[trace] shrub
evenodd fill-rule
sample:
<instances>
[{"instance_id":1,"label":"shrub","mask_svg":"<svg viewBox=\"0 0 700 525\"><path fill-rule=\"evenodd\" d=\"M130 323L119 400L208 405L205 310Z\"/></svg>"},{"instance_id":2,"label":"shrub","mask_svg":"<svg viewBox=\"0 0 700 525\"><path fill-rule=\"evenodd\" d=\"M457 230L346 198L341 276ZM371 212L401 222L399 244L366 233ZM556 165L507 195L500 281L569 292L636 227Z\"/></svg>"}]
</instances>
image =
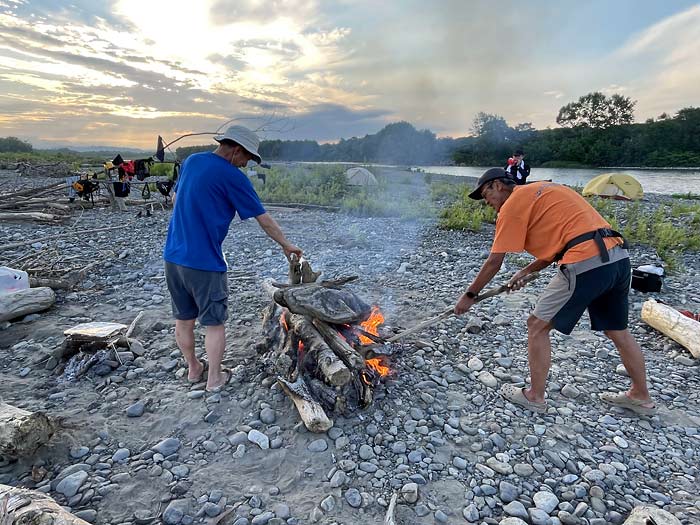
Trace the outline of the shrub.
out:
<instances>
[{"instance_id":1,"label":"shrub","mask_svg":"<svg viewBox=\"0 0 700 525\"><path fill-rule=\"evenodd\" d=\"M480 231L484 223L495 223L496 213L492 208L472 199L468 196L471 191L469 188L464 187L459 191L457 200L452 204L442 210L440 214L440 221L439 226L444 229L455 230L459 230Z\"/></svg>"}]
</instances>

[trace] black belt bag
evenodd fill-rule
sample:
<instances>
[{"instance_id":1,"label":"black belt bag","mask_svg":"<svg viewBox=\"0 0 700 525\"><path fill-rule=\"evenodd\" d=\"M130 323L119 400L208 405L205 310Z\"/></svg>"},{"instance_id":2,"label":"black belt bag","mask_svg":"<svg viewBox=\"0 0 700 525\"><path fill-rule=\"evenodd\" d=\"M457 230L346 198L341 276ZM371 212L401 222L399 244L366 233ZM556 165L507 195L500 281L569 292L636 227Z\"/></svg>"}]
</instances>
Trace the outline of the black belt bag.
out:
<instances>
[{"instance_id":1,"label":"black belt bag","mask_svg":"<svg viewBox=\"0 0 700 525\"><path fill-rule=\"evenodd\" d=\"M607 228L602 228L579 235L566 243L562 250L555 255L553 262L557 262L562 259L566 252L573 247L577 245L590 240L594 240L598 248L603 262L608 262L610 259L607 248L603 239L612 237L615 238L620 237L623 241L622 248L627 249L628 245L622 234L614 230Z\"/></svg>"}]
</instances>

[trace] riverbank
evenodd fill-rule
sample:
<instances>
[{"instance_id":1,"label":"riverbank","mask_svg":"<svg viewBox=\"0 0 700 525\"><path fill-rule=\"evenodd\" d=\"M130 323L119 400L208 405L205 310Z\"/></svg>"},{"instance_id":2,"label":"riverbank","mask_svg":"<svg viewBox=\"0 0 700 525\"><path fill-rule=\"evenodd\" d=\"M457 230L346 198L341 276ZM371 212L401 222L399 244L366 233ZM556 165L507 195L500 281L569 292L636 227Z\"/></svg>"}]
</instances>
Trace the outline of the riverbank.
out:
<instances>
[{"instance_id":1,"label":"riverbank","mask_svg":"<svg viewBox=\"0 0 700 525\"><path fill-rule=\"evenodd\" d=\"M219 394L205 394L201 385L190 385L177 348L160 255L170 213L157 208L150 217L89 208L63 227L0 223L0 236L8 241L32 239L75 230L75 236L2 252L0 264L11 264L28 254L115 255L88 275L72 293L61 292L54 308L0 330L0 379L5 402L63 418L64 429L32 459L0 465L0 482L42 489L93 523L208 523L222 516L222 524L380 524L392 493L406 493L399 507L400 524L498 523L509 514L533 523L620 523L635 504L662 506L687 523L700 520L696 483L700 461L700 378L696 361L678 345L639 321L641 303L651 296L693 311L700 311L700 263L697 254L686 254L682 271L667 278L661 294L631 293L631 330L645 349L652 396L663 407L655 417L641 417L600 404L597 394L625 388L629 384L613 346L583 320L571 336L555 335L548 414L533 415L505 402L497 393L502 384L524 385L527 377L525 319L553 270L525 290L485 302L464 318L451 318L407 341L390 363L395 374L378 390L374 406L349 418L336 417L333 429L319 436L305 431L290 401L260 367L253 345L261 339L260 311L268 303L260 284L266 277L284 281L288 267L280 251L251 221L235 222L223 247L231 264L227 362L245 370ZM271 208L271 212L324 277L361 274L353 290L384 311L387 333L407 327L448 307L469 284L489 251L492 227L477 233L439 230L431 216L413 219L360 217L314 210ZM102 375L90 373L76 382L59 382L60 365L50 356L61 343L63 330L84 321L114 321L129 324L141 310L146 314L137 334L145 349ZM632 247L632 265L658 261L647 248ZM508 256L500 281L522 266L523 256ZM76 472L83 472L73 494L58 482ZM251 429L265 434L270 446L264 449L247 438ZM90 233L96 228L123 224L123 231ZM652 196L644 207L670 198ZM197 330L198 352L204 332Z\"/></svg>"}]
</instances>

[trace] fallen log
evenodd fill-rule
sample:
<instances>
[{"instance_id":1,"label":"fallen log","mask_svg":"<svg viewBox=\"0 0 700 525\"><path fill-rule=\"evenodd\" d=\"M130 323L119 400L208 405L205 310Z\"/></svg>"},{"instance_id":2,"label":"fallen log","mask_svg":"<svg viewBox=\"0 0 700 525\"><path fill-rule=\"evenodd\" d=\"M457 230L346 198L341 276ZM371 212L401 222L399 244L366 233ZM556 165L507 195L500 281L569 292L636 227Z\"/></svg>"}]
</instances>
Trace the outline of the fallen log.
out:
<instances>
[{"instance_id":1,"label":"fallen log","mask_svg":"<svg viewBox=\"0 0 700 525\"><path fill-rule=\"evenodd\" d=\"M53 222L62 217L56 215L39 212L4 212L0 214L0 220L32 220L42 222Z\"/></svg>"},{"instance_id":2,"label":"fallen log","mask_svg":"<svg viewBox=\"0 0 700 525\"><path fill-rule=\"evenodd\" d=\"M89 523L68 512L47 494L37 491L0 484L0 522L4 525L89 525Z\"/></svg>"},{"instance_id":3,"label":"fallen log","mask_svg":"<svg viewBox=\"0 0 700 525\"><path fill-rule=\"evenodd\" d=\"M40 447L48 442L56 429L56 425L44 414L40 412L31 412L0 402L0 456L10 459L31 456ZM4 523L1 519L0 523Z\"/></svg>"},{"instance_id":4,"label":"fallen log","mask_svg":"<svg viewBox=\"0 0 700 525\"><path fill-rule=\"evenodd\" d=\"M56 297L52 289L48 287L41 287L21 290L8 294L0 295L0 321L6 321L20 317L28 314L46 310L54 304Z\"/></svg>"},{"instance_id":5,"label":"fallen log","mask_svg":"<svg viewBox=\"0 0 700 525\"><path fill-rule=\"evenodd\" d=\"M329 419L325 412L318 402L315 401L308 392L308 388L304 383L302 378L298 378L293 384L281 378L278 378L278 382L283 390L294 404L304 424L309 431L316 433L323 433L330 429L333 425L333 421Z\"/></svg>"},{"instance_id":6,"label":"fallen log","mask_svg":"<svg viewBox=\"0 0 700 525\"><path fill-rule=\"evenodd\" d=\"M27 188L16 192L8 193L4 193L0 194L0 201L7 200L23 196L32 195L36 195L40 192L47 190L52 190L57 188L66 186L66 182L62 182L64 181L36 188Z\"/></svg>"},{"instance_id":7,"label":"fallen log","mask_svg":"<svg viewBox=\"0 0 700 525\"><path fill-rule=\"evenodd\" d=\"M700 322L694 320L685 316L673 308L650 299L643 304L641 315L643 321L677 342L690 351L694 358L700 358Z\"/></svg>"},{"instance_id":8,"label":"fallen log","mask_svg":"<svg viewBox=\"0 0 700 525\"><path fill-rule=\"evenodd\" d=\"M342 386L348 383L352 380L352 374L344 364L325 342L323 337L316 329L313 324L302 315L294 314L287 315L287 322L289 327L304 343L304 352L307 358L314 358L324 378L328 384L335 386Z\"/></svg>"},{"instance_id":9,"label":"fallen log","mask_svg":"<svg viewBox=\"0 0 700 525\"><path fill-rule=\"evenodd\" d=\"M72 280L64 279L47 278L35 277L29 277L30 288L35 288L48 287L55 290L57 289L70 291L74 288L76 283Z\"/></svg>"}]
</instances>

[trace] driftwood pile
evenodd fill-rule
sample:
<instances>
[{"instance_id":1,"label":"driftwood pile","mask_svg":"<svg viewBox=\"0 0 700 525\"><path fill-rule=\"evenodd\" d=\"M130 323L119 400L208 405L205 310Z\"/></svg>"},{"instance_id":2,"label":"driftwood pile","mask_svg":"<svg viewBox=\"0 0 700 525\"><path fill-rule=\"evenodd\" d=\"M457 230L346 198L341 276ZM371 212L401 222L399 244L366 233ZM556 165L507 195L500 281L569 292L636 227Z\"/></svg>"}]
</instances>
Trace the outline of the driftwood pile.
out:
<instances>
[{"instance_id":1,"label":"driftwood pile","mask_svg":"<svg viewBox=\"0 0 700 525\"><path fill-rule=\"evenodd\" d=\"M65 178L75 174L75 170L69 163L61 162L43 163L43 164L24 162L20 162L15 165L14 169L19 172L22 176L37 177Z\"/></svg>"},{"instance_id":2,"label":"driftwood pile","mask_svg":"<svg viewBox=\"0 0 700 525\"><path fill-rule=\"evenodd\" d=\"M370 345L362 345L360 336L369 335L359 324L367 321L374 310L352 292L342 287L357 277L317 282L320 273L313 271L307 261L293 259L290 265L290 285L266 282L263 286L273 300L263 313L263 340L258 349L268 373L276 376L281 387L293 402L305 426L312 432L325 432L334 425L328 414L349 414L372 403L374 392L382 377L390 373L384 356L374 355Z\"/></svg>"},{"instance_id":3,"label":"driftwood pile","mask_svg":"<svg viewBox=\"0 0 700 525\"><path fill-rule=\"evenodd\" d=\"M46 186L25 188L21 190L7 193L0 193L0 220L15 221L30 221L53 224L59 224L70 217L76 205L68 202L65 198L67 194L67 184L64 180ZM66 202L58 202L62 200Z\"/></svg>"}]
</instances>

